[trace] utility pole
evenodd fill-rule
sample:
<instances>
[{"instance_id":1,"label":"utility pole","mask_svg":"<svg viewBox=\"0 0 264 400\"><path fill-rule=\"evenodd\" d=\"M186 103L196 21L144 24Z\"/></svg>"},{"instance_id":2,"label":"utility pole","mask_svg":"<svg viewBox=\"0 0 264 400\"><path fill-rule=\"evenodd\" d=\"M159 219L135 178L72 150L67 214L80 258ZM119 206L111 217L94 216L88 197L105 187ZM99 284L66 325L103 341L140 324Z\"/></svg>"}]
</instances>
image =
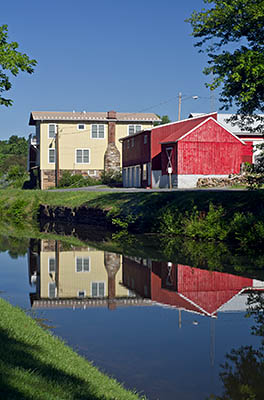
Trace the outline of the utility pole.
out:
<instances>
[{"instance_id":1,"label":"utility pole","mask_svg":"<svg viewBox=\"0 0 264 400\"><path fill-rule=\"evenodd\" d=\"M182 98L182 94L183 93L179 92L178 97L178 120L182 119L181 118L181 106Z\"/></svg>"},{"instance_id":2,"label":"utility pole","mask_svg":"<svg viewBox=\"0 0 264 400\"><path fill-rule=\"evenodd\" d=\"M58 187L60 178L59 158L59 127L60 126L56 125L55 141L56 153L56 187Z\"/></svg>"}]
</instances>

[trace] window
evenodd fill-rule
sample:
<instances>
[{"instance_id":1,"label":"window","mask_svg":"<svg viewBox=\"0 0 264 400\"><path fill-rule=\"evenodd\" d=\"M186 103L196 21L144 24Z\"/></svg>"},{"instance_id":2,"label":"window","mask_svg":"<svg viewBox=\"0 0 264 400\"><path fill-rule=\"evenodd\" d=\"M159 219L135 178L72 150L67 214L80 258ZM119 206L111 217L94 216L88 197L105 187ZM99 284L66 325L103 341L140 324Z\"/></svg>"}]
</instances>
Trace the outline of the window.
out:
<instances>
[{"instance_id":1,"label":"window","mask_svg":"<svg viewBox=\"0 0 264 400\"><path fill-rule=\"evenodd\" d=\"M143 173L142 180L147 180L147 164L143 164Z\"/></svg>"},{"instance_id":2,"label":"window","mask_svg":"<svg viewBox=\"0 0 264 400\"><path fill-rule=\"evenodd\" d=\"M87 297L86 296L86 291L84 290L80 290L77 292L77 296L81 298Z\"/></svg>"},{"instance_id":3,"label":"window","mask_svg":"<svg viewBox=\"0 0 264 400\"><path fill-rule=\"evenodd\" d=\"M56 259L54 258L49 258L48 262L49 264L49 273L56 272Z\"/></svg>"},{"instance_id":4,"label":"window","mask_svg":"<svg viewBox=\"0 0 264 400\"><path fill-rule=\"evenodd\" d=\"M85 130L85 124L78 124L77 129L80 130Z\"/></svg>"},{"instance_id":5,"label":"window","mask_svg":"<svg viewBox=\"0 0 264 400\"><path fill-rule=\"evenodd\" d=\"M148 136L146 135L144 135L144 144L147 144Z\"/></svg>"},{"instance_id":6,"label":"window","mask_svg":"<svg viewBox=\"0 0 264 400\"><path fill-rule=\"evenodd\" d=\"M55 163L55 149L49 149L49 163Z\"/></svg>"},{"instance_id":7,"label":"window","mask_svg":"<svg viewBox=\"0 0 264 400\"><path fill-rule=\"evenodd\" d=\"M135 139L134 136L131 140L132 147L134 147L135 143Z\"/></svg>"},{"instance_id":8,"label":"window","mask_svg":"<svg viewBox=\"0 0 264 400\"><path fill-rule=\"evenodd\" d=\"M51 138L55 138L56 134L56 125L54 124L49 124L48 127L48 137Z\"/></svg>"},{"instance_id":9,"label":"window","mask_svg":"<svg viewBox=\"0 0 264 400\"><path fill-rule=\"evenodd\" d=\"M127 147L129 150L130 146L130 140L127 140Z\"/></svg>"},{"instance_id":10,"label":"window","mask_svg":"<svg viewBox=\"0 0 264 400\"><path fill-rule=\"evenodd\" d=\"M56 283L54 282L50 282L49 285L49 298L55 298L56 296Z\"/></svg>"},{"instance_id":11,"label":"window","mask_svg":"<svg viewBox=\"0 0 264 400\"><path fill-rule=\"evenodd\" d=\"M104 297L105 295L105 283L103 282L92 282L91 285L91 296L94 297Z\"/></svg>"},{"instance_id":12,"label":"window","mask_svg":"<svg viewBox=\"0 0 264 400\"><path fill-rule=\"evenodd\" d=\"M85 164L91 163L90 162L90 150L88 149L76 149L76 163Z\"/></svg>"},{"instance_id":13,"label":"window","mask_svg":"<svg viewBox=\"0 0 264 400\"><path fill-rule=\"evenodd\" d=\"M142 130L142 126L140 125L129 125L128 128L128 133L129 135L133 135L134 133L139 132Z\"/></svg>"},{"instance_id":14,"label":"window","mask_svg":"<svg viewBox=\"0 0 264 400\"><path fill-rule=\"evenodd\" d=\"M99 124L101 125L94 125L94 124L92 125L91 138L96 139L104 139L105 135L104 128L106 126Z\"/></svg>"},{"instance_id":15,"label":"window","mask_svg":"<svg viewBox=\"0 0 264 400\"><path fill-rule=\"evenodd\" d=\"M76 272L89 272L90 270L90 258L88 257L76 257Z\"/></svg>"}]
</instances>

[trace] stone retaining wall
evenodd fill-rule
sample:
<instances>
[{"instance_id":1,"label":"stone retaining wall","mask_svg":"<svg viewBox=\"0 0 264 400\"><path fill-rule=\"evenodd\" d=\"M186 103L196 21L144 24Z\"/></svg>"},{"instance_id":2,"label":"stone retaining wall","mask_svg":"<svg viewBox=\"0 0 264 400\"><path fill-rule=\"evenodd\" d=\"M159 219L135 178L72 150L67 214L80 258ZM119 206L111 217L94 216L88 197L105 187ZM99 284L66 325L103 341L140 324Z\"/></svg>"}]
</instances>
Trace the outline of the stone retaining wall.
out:
<instances>
[{"instance_id":1,"label":"stone retaining wall","mask_svg":"<svg viewBox=\"0 0 264 400\"><path fill-rule=\"evenodd\" d=\"M208 188L217 187L231 187L235 185L244 185L248 187L257 187L264 184L264 176L262 175L258 175L243 174L239 175L230 175L229 177L223 178L218 178L214 177L210 178L199 178L197 182L197 187L201 188L204 187L210 187Z\"/></svg>"},{"instance_id":2,"label":"stone retaining wall","mask_svg":"<svg viewBox=\"0 0 264 400\"><path fill-rule=\"evenodd\" d=\"M72 208L61 206L40 205L39 210L39 219L43 221L60 221L69 223L84 224L99 226L107 227L111 227L111 222L107 218L107 213L108 211L100 209L83 206Z\"/></svg>"}]
</instances>

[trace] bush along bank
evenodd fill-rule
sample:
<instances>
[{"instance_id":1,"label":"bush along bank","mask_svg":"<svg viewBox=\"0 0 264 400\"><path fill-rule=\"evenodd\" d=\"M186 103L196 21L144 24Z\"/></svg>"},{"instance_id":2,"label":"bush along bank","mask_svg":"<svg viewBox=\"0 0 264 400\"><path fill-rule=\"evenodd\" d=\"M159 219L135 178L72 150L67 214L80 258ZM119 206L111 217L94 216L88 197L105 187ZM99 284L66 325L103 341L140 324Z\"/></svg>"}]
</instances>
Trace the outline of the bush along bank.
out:
<instances>
[{"instance_id":1,"label":"bush along bank","mask_svg":"<svg viewBox=\"0 0 264 400\"><path fill-rule=\"evenodd\" d=\"M139 398L136 394L125 390L120 384L101 373L83 358L78 355L69 347L65 345L62 341L43 329L20 309L12 306L0 298L0 310L1 314L0 329L1 382L0 386L1 398L8 400L24 399L63 400L85 399L96 400L102 399L107 400L135 400Z\"/></svg>"},{"instance_id":2,"label":"bush along bank","mask_svg":"<svg viewBox=\"0 0 264 400\"><path fill-rule=\"evenodd\" d=\"M75 224L100 225L105 228L125 233L158 233L164 236L175 236L180 235L195 239L211 241L226 241L245 246L258 246L263 243L264 229L264 190L248 191L243 190L239 191L224 190L220 191L206 191L202 190L166 192L125 193L119 192L90 192L80 191L68 192L0 190L0 218L2 222L21 224L27 222L31 225L37 217L41 220L53 222L65 222L69 224Z\"/></svg>"},{"instance_id":3,"label":"bush along bank","mask_svg":"<svg viewBox=\"0 0 264 400\"><path fill-rule=\"evenodd\" d=\"M210 203L208 210L198 210L197 206L193 206L192 210L186 211L182 211L175 206L167 206L162 211L157 213L150 228L150 232L172 237L180 235L193 239L211 241L220 241L238 244L240 247L249 246L257 247L264 244L264 213L256 215L250 212L236 212L230 213L221 206L216 206ZM66 207L55 207L40 205L40 219L59 221L59 220L74 223L84 223L92 225L104 226L106 228L124 233L145 233L140 231L140 227L144 227L144 216L139 214L127 215L123 213L117 214L112 211L95 208L91 208L83 206L73 209Z\"/></svg>"},{"instance_id":4,"label":"bush along bank","mask_svg":"<svg viewBox=\"0 0 264 400\"><path fill-rule=\"evenodd\" d=\"M182 235L189 238L210 241L223 241L237 244L241 247L258 247L264 244L264 213L256 215L250 212L239 212L229 213L221 206L215 206L210 202L208 211L198 210L195 205L192 211L181 212L180 209L168 207L163 211L159 217L159 230L164 235Z\"/></svg>"}]
</instances>

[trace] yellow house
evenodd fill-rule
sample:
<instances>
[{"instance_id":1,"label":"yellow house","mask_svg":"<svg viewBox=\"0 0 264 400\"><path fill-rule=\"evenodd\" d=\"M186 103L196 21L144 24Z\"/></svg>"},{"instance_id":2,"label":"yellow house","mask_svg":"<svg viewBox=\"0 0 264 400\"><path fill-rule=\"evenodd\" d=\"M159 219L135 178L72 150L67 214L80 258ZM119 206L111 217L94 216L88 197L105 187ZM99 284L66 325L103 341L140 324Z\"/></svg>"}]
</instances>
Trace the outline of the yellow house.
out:
<instances>
[{"instance_id":1,"label":"yellow house","mask_svg":"<svg viewBox=\"0 0 264 400\"><path fill-rule=\"evenodd\" d=\"M28 168L31 173L33 169L37 169L41 189L45 189L56 186L56 180L61 176L64 171L69 171L73 174L79 173L85 176L90 176L99 178L102 171L116 170L120 170L121 162L121 145L119 141L120 138L152 127L155 122L161 121L155 113L121 113L113 111L105 112L53 112L33 111L30 115L29 125L36 127L36 133L30 135L29 144L29 151Z\"/></svg>"}]
</instances>

